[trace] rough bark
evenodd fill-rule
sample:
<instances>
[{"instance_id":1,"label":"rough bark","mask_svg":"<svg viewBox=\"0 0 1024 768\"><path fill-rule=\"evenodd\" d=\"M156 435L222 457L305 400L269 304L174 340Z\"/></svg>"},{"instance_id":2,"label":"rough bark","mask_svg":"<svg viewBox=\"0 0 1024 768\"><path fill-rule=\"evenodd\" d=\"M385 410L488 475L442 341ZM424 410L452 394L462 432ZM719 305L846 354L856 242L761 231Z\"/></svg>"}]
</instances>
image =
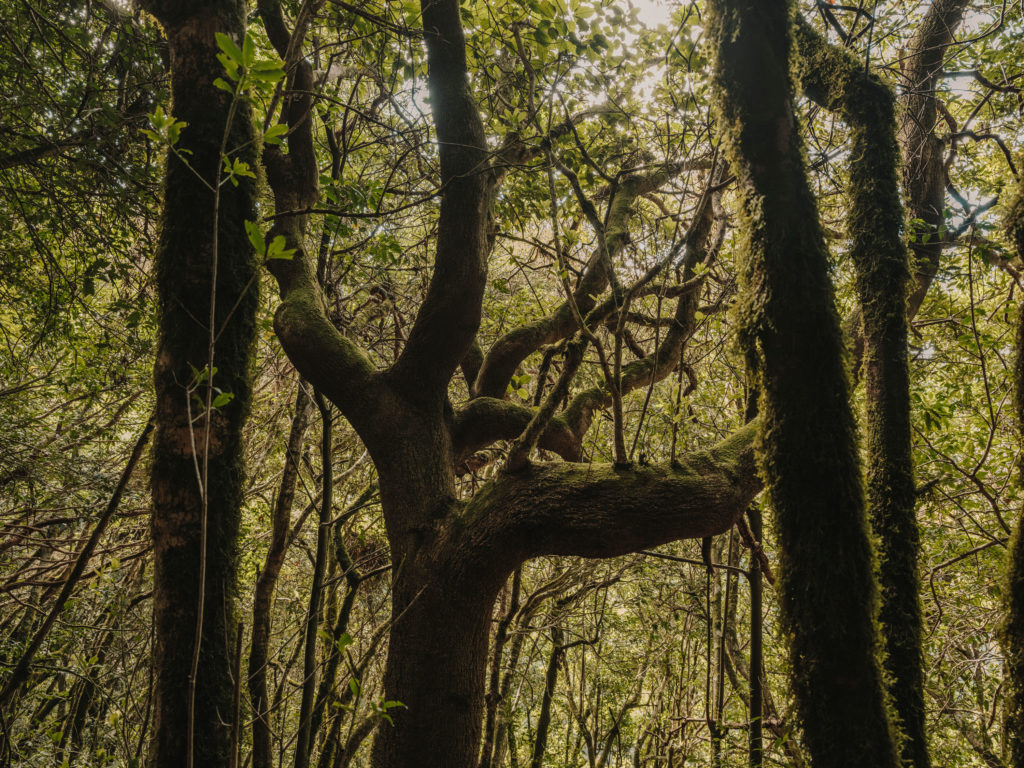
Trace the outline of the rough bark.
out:
<instances>
[{"instance_id":1,"label":"rough bark","mask_svg":"<svg viewBox=\"0 0 1024 768\"><path fill-rule=\"evenodd\" d=\"M808 751L817 768L869 765L894 768L899 762L885 704L876 627L877 599L849 390L823 237L814 200L808 184L793 102L790 66L791 7L783 0L720 0L712 4L711 38L717 61L714 77L731 164L738 180L748 252L741 274L743 338L752 359L757 361L762 427L758 441L758 460L775 513L780 551L781 610L789 639L793 689Z\"/></svg>"},{"instance_id":2,"label":"rough bark","mask_svg":"<svg viewBox=\"0 0 1024 768\"><path fill-rule=\"evenodd\" d=\"M916 768L929 768L923 687L922 626L918 567L919 535L916 517L910 415L906 304L909 267L903 236L903 216L898 179L899 154L896 138L895 99L891 89L845 49L828 44L801 18L795 27L801 80L807 95L843 118L851 129L847 223L863 332L863 379L865 388L866 420L867 503L870 520L879 545L880 624L885 647L884 667L901 737L901 761Z\"/></svg>"},{"instance_id":3,"label":"rough bark","mask_svg":"<svg viewBox=\"0 0 1024 768\"><path fill-rule=\"evenodd\" d=\"M239 42L245 32L245 4L232 0L212 2L153 2L145 4L163 25L170 56L172 111L176 119L186 122L177 150L188 152L188 168L177 153L168 153L161 235L155 260L161 329L155 371L157 405L152 467L154 572L155 680L154 766L179 768L191 762L187 750L190 669L195 648L192 630L197 624L200 589L206 594L195 687L195 765L228 766L230 759L230 726L233 686L231 678L236 582L236 549L243 474L241 432L250 401L250 368L257 298L256 263L242 223L254 219L255 185L248 180L221 187L217 205L212 189L221 166L221 148L232 97L212 85L220 69L215 33L226 33ZM215 386L234 395L230 403L211 412L207 442L205 417L198 418L189 387L207 366L212 274L216 274L214 322L219 335L214 352ZM248 110L242 103L230 125L225 146L251 164L254 137ZM201 551L203 503L196 465L207 466L206 551ZM206 580L199 584L200 562L205 558Z\"/></svg>"}]
</instances>

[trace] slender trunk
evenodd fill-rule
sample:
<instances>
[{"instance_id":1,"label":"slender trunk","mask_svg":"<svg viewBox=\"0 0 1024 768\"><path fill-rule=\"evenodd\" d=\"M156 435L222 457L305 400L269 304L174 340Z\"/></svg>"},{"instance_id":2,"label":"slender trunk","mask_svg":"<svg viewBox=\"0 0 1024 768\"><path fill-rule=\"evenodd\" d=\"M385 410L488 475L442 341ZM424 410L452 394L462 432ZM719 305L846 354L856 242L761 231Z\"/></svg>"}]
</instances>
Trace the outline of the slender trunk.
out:
<instances>
[{"instance_id":1,"label":"slender trunk","mask_svg":"<svg viewBox=\"0 0 1024 768\"><path fill-rule=\"evenodd\" d=\"M269 695L267 687L267 671L273 595L286 551L291 523L291 513L298 473L299 461L308 418L309 399L301 382L297 387L292 420L285 458L285 464L279 485L273 513L271 540L262 571L257 578L253 603L253 626L248 665L248 682L250 699L253 711L252 736L253 740L252 753L253 768L272 768L271 733L269 718Z\"/></svg>"},{"instance_id":2,"label":"slender trunk","mask_svg":"<svg viewBox=\"0 0 1024 768\"><path fill-rule=\"evenodd\" d=\"M299 728L295 751L295 768L307 768L312 747L311 719L316 689L316 642L322 615L323 582L328 559L329 529L331 519L333 498L332 430L332 409L317 391L315 401L320 412L322 424L321 449L322 477L322 495L316 537L316 547L313 576L306 619L304 645L302 694L300 707Z\"/></svg>"},{"instance_id":3,"label":"slender trunk","mask_svg":"<svg viewBox=\"0 0 1024 768\"><path fill-rule=\"evenodd\" d=\"M1009 564L1009 585L1006 609L1007 616L1003 628L1003 646L1005 650L1009 683L1009 695L1007 699L1007 731L1010 749L1010 763L1013 768L1024 768L1024 515L1022 515L1011 544ZM1024 302L1019 309L1015 373L1016 405L1018 428L1024 438ZM1015 246L1018 257L1024 256L1024 185L1020 185L1007 218L1006 227ZM1024 463L1017 467L1024 482Z\"/></svg>"},{"instance_id":4,"label":"slender trunk","mask_svg":"<svg viewBox=\"0 0 1024 768\"><path fill-rule=\"evenodd\" d=\"M509 627L519 606L519 594L521 586L521 569L517 569L513 576L507 610L499 622L495 633L494 646L491 661L491 671L486 702L486 713L484 729L484 740L481 759L478 768L490 768L495 754L495 746L499 720L499 715L503 702L500 674L502 666L503 654Z\"/></svg>"},{"instance_id":5,"label":"slender trunk","mask_svg":"<svg viewBox=\"0 0 1024 768\"><path fill-rule=\"evenodd\" d=\"M749 710L749 768L761 768L763 764L763 680L762 676L763 660L763 629L762 578L760 558L751 549L749 572L750 602L750 651ZM762 543L762 523L760 509L752 505L749 512L751 533L757 545Z\"/></svg>"},{"instance_id":6,"label":"slender trunk","mask_svg":"<svg viewBox=\"0 0 1024 768\"><path fill-rule=\"evenodd\" d=\"M549 659L545 679L545 683L530 764L530 768L542 768L550 724L552 702L557 681L560 658L563 652L562 642L563 636L560 627L554 626L552 630L552 650Z\"/></svg>"}]
</instances>

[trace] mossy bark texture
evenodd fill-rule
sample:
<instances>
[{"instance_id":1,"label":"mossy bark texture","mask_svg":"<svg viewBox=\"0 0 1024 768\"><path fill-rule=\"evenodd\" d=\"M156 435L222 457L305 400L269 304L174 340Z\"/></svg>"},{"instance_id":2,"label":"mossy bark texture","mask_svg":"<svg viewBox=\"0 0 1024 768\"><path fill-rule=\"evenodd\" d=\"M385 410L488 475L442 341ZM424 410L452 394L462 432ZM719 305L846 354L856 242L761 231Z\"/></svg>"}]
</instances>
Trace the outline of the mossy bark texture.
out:
<instances>
[{"instance_id":1,"label":"mossy bark texture","mask_svg":"<svg viewBox=\"0 0 1024 768\"><path fill-rule=\"evenodd\" d=\"M1014 768L1024 768L1024 515L1023 513L1011 543L1009 566L1009 583L1006 620L1003 629L1003 642L1010 687L1007 703L1007 728L1010 740L1011 764ZM1019 429L1024 437L1024 301L1019 308L1016 348L1015 379L1016 409ZM1024 255L1024 184L1020 184L1008 211L1006 229L1020 259ZM1024 463L1019 467L1022 484L1024 482Z\"/></svg>"},{"instance_id":2,"label":"mossy bark texture","mask_svg":"<svg viewBox=\"0 0 1024 768\"><path fill-rule=\"evenodd\" d=\"M241 432L250 401L250 371L256 303L255 259L243 228L244 221L254 219L254 185L243 179L238 186L224 185L219 194L219 222L214 221L215 195L211 188L221 163L220 150L230 106L230 96L212 85L220 70L215 33L226 33L240 43L244 30L244 4L233 0L210 2L147 2L146 6L163 25L170 53L172 109L175 118L186 123L175 153L168 154L161 235L156 258L160 321L160 338L155 373L157 417L152 470L154 571L155 673L154 767L179 768L188 764L189 686L200 588L205 591L205 607L195 687L195 766L229 765L232 695L230 648L234 648L237 539L243 475ZM196 385L197 373L207 367L213 260L217 260L215 302L216 334L213 385L235 397L211 414L207 467L207 547L201 552L202 494L197 475L205 445L204 384ZM234 155L252 163L253 134L248 111L242 107L229 128L228 149L247 148ZM200 562L205 557L206 584L199 584Z\"/></svg>"},{"instance_id":3,"label":"mossy bark texture","mask_svg":"<svg viewBox=\"0 0 1024 768\"><path fill-rule=\"evenodd\" d=\"M879 544L880 624L885 646L885 670L901 736L901 756L903 763L919 768L929 768L922 675L920 584L918 570L919 534L916 518L910 416L906 300L910 271L903 235L903 215L898 182L899 152L896 137L895 98L891 89L845 49L829 44L800 18L795 26L801 83L810 98L839 115L850 128L850 148L847 220L863 329L863 376L866 397L867 493L869 517Z\"/></svg>"},{"instance_id":4,"label":"mossy bark texture","mask_svg":"<svg viewBox=\"0 0 1024 768\"><path fill-rule=\"evenodd\" d=\"M758 363L762 428L758 449L760 468L775 511L780 551L781 607L790 642L793 687L806 745L816 768L871 765L886 768L899 764L885 700L877 636L877 599L853 417L839 325L815 201L808 184L793 102L790 63L792 8L783 0L718 0L712 3L711 38L717 60L715 78L724 132L741 193L748 252L742 275L744 300L741 310L745 341Z\"/></svg>"}]
</instances>

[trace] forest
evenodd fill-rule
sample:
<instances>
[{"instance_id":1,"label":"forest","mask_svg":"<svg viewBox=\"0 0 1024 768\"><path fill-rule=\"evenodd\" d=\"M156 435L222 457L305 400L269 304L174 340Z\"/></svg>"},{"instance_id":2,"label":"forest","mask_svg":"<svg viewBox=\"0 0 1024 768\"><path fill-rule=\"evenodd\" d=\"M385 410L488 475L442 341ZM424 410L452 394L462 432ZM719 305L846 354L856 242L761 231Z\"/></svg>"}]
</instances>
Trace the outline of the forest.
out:
<instances>
[{"instance_id":1,"label":"forest","mask_svg":"<svg viewBox=\"0 0 1024 768\"><path fill-rule=\"evenodd\" d=\"M1024 554L1021 439L1024 416L1024 200L1024 2L976 0L0 0L0 765L183 768L765 768L1024 768Z\"/></svg>"}]
</instances>

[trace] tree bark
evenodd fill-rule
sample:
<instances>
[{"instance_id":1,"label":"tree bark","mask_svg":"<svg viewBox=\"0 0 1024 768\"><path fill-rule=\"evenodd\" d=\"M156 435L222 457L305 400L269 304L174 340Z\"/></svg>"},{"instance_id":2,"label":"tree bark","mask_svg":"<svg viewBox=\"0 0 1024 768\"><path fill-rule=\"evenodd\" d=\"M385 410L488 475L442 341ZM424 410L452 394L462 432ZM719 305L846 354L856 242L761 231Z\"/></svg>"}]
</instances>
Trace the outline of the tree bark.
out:
<instances>
[{"instance_id":1,"label":"tree bark","mask_svg":"<svg viewBox=\"0 0 1024 768\"><path fill-rule=\"evenodd\" d=\"M914 258L914 283L908 297L908 316L913 317L921 305L938 270L944 240L943 233L946 179L943 154L943 143L935 134L938 113L936 92L947 50L962 19L969 0L935 0L925 14L901 61L901 83L903 92L898 127L898 138L902 154L902 185L912 237L911 247Z\"/></svg>"},{"instance_id":2,"label":"tree bark","mask_svg":"<svg viewBox=\"0 0 1024 768\"><path fill-rule=\"evenodd\" d=\"M1007 700L1007 728L1010 745L1010 764L1015 768L1024 767L1024 516L1022 516L1010 546L1008 595L1002 637L1008 671L1009 693ZM1018 309L1018 331L1016 343L1015 381L1016 413L1020 433L1024 437L1024 302ZM1024 256L1024 184L1019 184L1007 216L1006 228L1019 258ZM1024 480L1024 463L1017 469Z\"/></svg>"}]
</instances>

